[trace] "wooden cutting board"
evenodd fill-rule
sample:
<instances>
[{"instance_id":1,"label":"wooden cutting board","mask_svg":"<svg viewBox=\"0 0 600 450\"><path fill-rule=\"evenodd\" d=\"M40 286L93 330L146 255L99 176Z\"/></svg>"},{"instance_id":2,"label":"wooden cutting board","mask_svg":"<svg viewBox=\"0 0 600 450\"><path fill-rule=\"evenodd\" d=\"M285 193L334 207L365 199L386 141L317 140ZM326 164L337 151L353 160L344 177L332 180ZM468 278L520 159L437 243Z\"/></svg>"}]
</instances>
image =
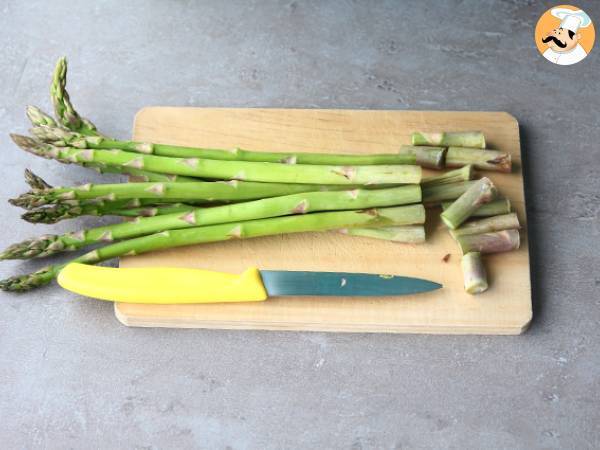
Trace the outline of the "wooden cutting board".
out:
<instances>
[{"instance_id":1,"label":"wooden cutting board","mask_svg":"<svg viewBox=\"0 0 600 450\"><path fill-rule=\"evenodd\" d=\"M514 252L489 256L485 259L491 288L480 296L470 296L463 292L459 250L439 220L439 210L429 212L426 244L413 246L343 235L332 232L288 235L192 246L121 259L121 267L165 266L202 268L237 273L252 265L265 269L340 271L399 274L429 279L443 284L445 288L431 293L403 297L355 298L281 297L258 303L196 305L153 305L115 304L116 317L127 326L332 331L471 334L519 334L527 328L532 316L529 261L518 124L514 117L503 112L368 111L362 110L239 109L219 109L152 107L142 109L136 116L133 134L134 140L221 148L242 148L267 151L342 152L394 152L403 144L409 143L409 134L415 130L428 131L481 130L485 133L489 147L512 153L515 168L512 174L487 173L512 202L523 225L521 249ZM449 253L448 262L442 260Z\"/></svg>"}]
</instances>

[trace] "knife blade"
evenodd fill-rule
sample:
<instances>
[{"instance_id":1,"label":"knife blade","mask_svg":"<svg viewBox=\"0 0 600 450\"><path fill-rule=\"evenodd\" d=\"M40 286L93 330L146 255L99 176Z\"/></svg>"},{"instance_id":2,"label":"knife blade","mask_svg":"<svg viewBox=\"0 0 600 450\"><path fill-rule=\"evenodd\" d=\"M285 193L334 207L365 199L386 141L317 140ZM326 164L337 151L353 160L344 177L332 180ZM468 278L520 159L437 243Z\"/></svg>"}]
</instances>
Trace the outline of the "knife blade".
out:
<instances>
[{"instance_id":1,"label":"knife blade","mask_svg":"<svg viewBox=\"0 0 600 450\"><path fill-rule=\"evenodd\" d=\"M58 275L58 282L63 288L82 295L102 300L130 303L174 304L265 301L270 296L397 296L421 293L439 289L442 285L428 280L394 275L384 275L363 273L335 272L285 271L262 270L252 267L240 274L233 274L196 269L165 267L129 268L113 268L72 263L66 266Z\"/></svg>"}]
</instances>

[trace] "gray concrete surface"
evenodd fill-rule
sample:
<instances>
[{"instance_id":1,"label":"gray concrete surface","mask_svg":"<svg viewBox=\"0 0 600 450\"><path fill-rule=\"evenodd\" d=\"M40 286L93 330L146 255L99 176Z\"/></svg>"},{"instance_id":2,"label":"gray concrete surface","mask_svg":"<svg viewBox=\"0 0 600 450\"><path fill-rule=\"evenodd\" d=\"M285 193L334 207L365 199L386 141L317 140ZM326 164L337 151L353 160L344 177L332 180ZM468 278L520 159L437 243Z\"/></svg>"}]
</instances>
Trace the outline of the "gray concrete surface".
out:
<instances>
[{"instance_id":1,"label":"gray concrete surface","mask_svg":"<svg viewBox=\"0 0 600 450\"><path fill-rule=\"evenodd\" d=\"M114 318L111 305L67 294L55 286L23 296L0 294L0 445L3 449L126 448L286 449L298 448L387 449L422 448L591 449L600 447L600 131L598 124L600 81L599 47L584 62L572 67L553 66L540 56L532 43L535 20L552 2L526 1L361 2L357 1L289 2L100 1L92 2L4 0L0 6L0 113L2 246L48 230L22 223L6 199L24 190L21 171L28 166L55 183L70 184L98 178L79 168L62 166L25 155L8 142L8 131L25 132L24 105L36 104L48 109L48 80L55 58L66 53L71 63L70 88L78 108L111 135L128 136L134 112L145 105L428 109L509 111L521 121L529 211L535 315L531 330L521 337L480 337L213 331L123 328ZM40 263L1 263L1 277L39 267ZM600 2L582 1L577 3L600 22ZM94 220L58 224L52 230L66 230Z\"/></svg>"}]
</instances>

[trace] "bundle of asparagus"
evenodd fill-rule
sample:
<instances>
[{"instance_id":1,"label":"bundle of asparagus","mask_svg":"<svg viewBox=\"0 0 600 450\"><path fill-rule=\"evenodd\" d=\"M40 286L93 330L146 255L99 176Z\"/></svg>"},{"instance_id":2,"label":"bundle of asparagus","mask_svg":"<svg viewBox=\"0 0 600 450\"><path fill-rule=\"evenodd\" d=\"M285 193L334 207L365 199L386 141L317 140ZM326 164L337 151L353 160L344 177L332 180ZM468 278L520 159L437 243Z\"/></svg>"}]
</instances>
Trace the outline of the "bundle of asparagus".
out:
<instances>
[{"instance_id":1,"label":"bundle of asparagus","mask_svg":"<svg viewBox=\"0 0 600 450\"><path fill-rule=\"evenodd\" d=\"M85 215L111 215L135 218L131 221L58 235L43 235L11 246L0 254L0 259L29 259L101 245L71 261L93 264L112 258L178 246L295 232L336 230L344 234L413 244L425 242L425 211L423 205L457 200L445 213L462 249L483 253L500 248L499 221L491 218L458 227L471 213L483 217L507 212L508 202L495 201L481 207L464 209L473 199L473 190L485 181L473 181L473 169L510 171L510 155L485 149L485 138L481 132L413 133L413 145L402 146L398 152L368 155L288 152L284 153L189 147L114 139L100 133L95 125L76 111L66 89L67 63L61 57L54 72L50 89L55 119L33 105L27 108L33 137L10 135L17 146L34 155L68 164L75 164L104 173L115 173L136 177L137 183L94 184L72 187L53 187L32 172L26 171L25 179L32 189L9 202L27 210L21 218L33 223L52 223ZM65 265L51 265L37 272L0 281L0 288L15 291L27 290L49 283ZM461 167L439 175L423 178L421 168Z\"/></svg>"}]
</instances>

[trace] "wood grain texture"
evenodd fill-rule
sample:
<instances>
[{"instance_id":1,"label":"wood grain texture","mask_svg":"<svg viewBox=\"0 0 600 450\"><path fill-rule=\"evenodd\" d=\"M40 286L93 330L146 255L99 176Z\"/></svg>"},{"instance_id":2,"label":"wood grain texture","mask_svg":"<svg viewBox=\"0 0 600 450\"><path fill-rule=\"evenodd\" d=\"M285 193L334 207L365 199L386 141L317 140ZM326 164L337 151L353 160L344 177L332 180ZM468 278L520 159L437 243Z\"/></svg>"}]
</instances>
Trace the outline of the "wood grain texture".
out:
<instances>
[{"instance_id":1,"label":"wood grain texture","mask_svg":"<svg viewBox=\"0 0 600 450\"><path fill-rule=\"evenodd\" d=\"M490 291L478 296L471 296L463 292L459 250L439 220L439 210L429 211L427 224L428 242L423 245L411 246L331 233L300 234L223 242L168 250L122 259L121 267L165 266L192 267L238 273L252 265L265 269L310 270L388 273L425 278L444 284L444 289L415 296L379 298L273 298L259 304L154 305L115 304L115 313L120 321L128 326L381 332L463 334L519 334L525 330L532 318L527 234L521 165L518 122L511 115L501 112L370 111L362 110L224 109L150 107L141 110L136 117L133 136L135 140L223 148L242 148L267 151L372 152L394 152L400 145L409 143L409 134L415 130L428 131L483 130L490 147L512 153L515 168L512 174L486 173L511 200L523 225L521 249L515 252L488 256L485 261L489 275ZM443 261L445 254L451 254L448 262Z\"/></svg>"}]
</instances>

